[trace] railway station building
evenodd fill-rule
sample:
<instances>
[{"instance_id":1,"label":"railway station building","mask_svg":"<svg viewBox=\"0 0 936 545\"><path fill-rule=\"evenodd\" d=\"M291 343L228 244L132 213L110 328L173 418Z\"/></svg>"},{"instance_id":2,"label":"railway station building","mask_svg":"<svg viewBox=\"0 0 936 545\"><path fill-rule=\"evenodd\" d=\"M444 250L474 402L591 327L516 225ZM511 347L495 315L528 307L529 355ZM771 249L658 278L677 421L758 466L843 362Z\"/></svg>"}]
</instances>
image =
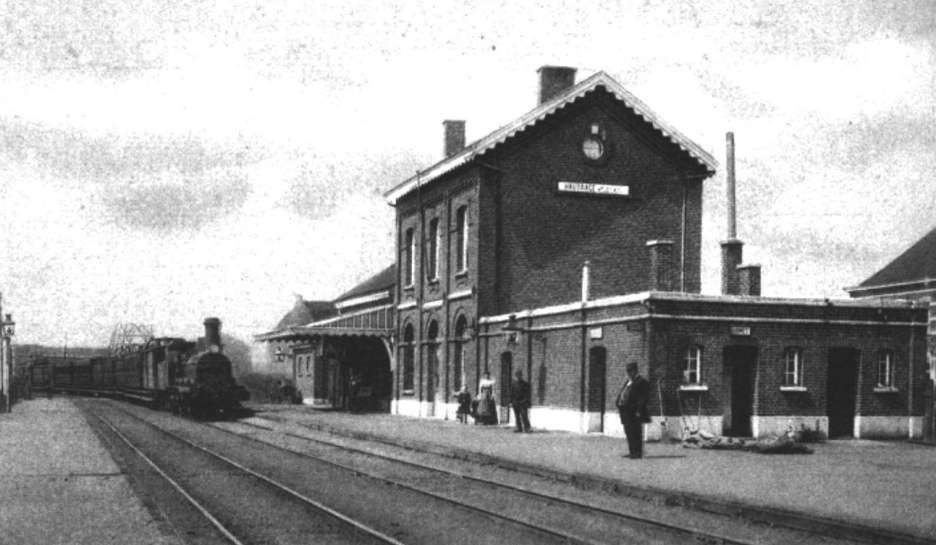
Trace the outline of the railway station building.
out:
<instances>
[{"instance_id":1,"label":"railway station building","mask_svg":"<svg viewBox=\"0 0 936 545\"><path fill-rule=\"evenodd\" d=\"M702 186L719 168L714 158L602 71L577 83L573 67L543 67L538 71L539 93L535 108L467 146L464 121L444 121L443 159L392 187L384 196L396 211L396 264L335 301L337 316L257 336L258 340L288 344L294 366L310 379L311 403L337 406L354 381L372 386L372 408L418 417L455 419L454 393L464 388L475 395L484 372L495 380L501 422L509 422L508 395L512 373L522 369L533 390L532 424L538 428L621 435L614 399L632 360L652 385L648 439L696 428L723 435L762 436L806 428L835 437L917 438L923 433L927 392L933 392L926 361L927 304L921 302L877 299L808 300L761 296L761 267L743 262L743 244L730 229L722 245L722 287L720 295L701 295Z\"/></svg>"}]
</instances>

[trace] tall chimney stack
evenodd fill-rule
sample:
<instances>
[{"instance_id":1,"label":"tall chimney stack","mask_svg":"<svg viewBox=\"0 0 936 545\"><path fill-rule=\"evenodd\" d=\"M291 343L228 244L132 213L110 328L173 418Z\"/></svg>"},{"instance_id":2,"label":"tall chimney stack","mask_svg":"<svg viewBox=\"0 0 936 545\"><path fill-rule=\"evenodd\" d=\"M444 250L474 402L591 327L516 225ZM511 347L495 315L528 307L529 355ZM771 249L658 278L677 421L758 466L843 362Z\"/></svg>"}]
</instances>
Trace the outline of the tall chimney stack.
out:
<instances>
[{"instance_id":1,"label":"tall chimney stack","mask_svg":"<svg viewBox=\"0 0 936 545\"><path fill-rule=\"evenodd\" d=\"M465 146L465 120L443 120L444 132L444 157L449 158L463 150Z\"/></svg>"},{"instance_id":2,"label":"tall chimney stack","mask_svg":"<svg viewBox=\"0 0 936 545\"><path fill-rule=\"evenodd\" d=\"M727 239L721 243L722 249L722 276L721 289L723 295L739 295L741 290L738 267L742 263L743 255L743 242L737 239L736 226L735 179L735 154L734 135L731 131L726 136L726 149L727 159L726 164L727 198Z\"/></svg>"},{"instance_id":3,"label":"tall chimney stack","mask_svg":"<svg viewBox=\"0 0 936 545\"><path fill-rule=\"evenodd\" d=\"M220 352L222 347L220 334L221 322L218 318L214 317L204 319L206 350Z\"/></svg>"},{"instance_id":4,"label":"tall chimney stack","mask_svg":"<svg viewBox=\"0 0 936 545\"><path fill-rule=\"evenodd\" d=\"M539 90L538 105L546 102L575 85L576 68L559 66L543 66L538 69L539 77Z\"/></svg>"},{"instance_id":5,"label":"tall chimney stack","mask_svg":"<svg viewBox=\"0 0 936 545\"><path fill-rule=\"evenodd\" d=\"M727 195L727 240L737 239L736 228L736 193L735 188L736 184L735 177L735 150L734 135L732 131L726 134L726 152L727 156L726 165Z\"/></svg>"}]
</instances>

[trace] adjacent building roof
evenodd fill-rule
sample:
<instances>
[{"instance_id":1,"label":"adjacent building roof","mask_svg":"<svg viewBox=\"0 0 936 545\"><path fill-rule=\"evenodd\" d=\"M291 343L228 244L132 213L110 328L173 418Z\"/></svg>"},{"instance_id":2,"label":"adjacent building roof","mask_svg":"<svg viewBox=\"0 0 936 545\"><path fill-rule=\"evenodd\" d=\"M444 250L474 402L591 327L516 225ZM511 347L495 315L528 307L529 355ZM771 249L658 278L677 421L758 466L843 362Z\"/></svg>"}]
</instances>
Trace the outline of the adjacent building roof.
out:
<instances>
[{"instance_id":1,"label":"adjacent building roof","mask_svg":"<svg viewBox=\"0 0 936 545\"><path fill-rule=\"evenodd\" d=\"M665 121L644 103L604 72L598 72L551 99L541 104L523 116L468 145L460 152L435 164L426 170L408 179L385 193L384 196L389 203L395 205L398 200L419 186L424 186L439 177L469 162L573 102L600 87L605 89L626 106L651 125L666 138L676 145L713 175L719 163L710 154Z\"/></svg>"},{"instance_id":2,"label":"adjacent building roof","mask_svg":"<svg viewBox=\"0 0 936 545\"><path fill-rule=\"evenodd\" d=\"M361 297L374 294L382 293L392 289L396 284L396 265L390 265L390 266L338 296L334 301L335 305L340 307L344 302L347 307L347 303L352 300Z\"/></svg>"},{"instance_id":3,"label":"adjacent building roof","mask_svg":"<svg viewBox=\"0 0 936 545\"><path fill-rule=\"evenodd\" d=\"M924 236L887 265L875 273L856 287L846 288L852 297L872 296L892 294L897 295L916 288L928 288L936 284L936 227Z\"/></svg>"},{"instance_id":4,"label":"adjacent building roof","mask_svg":"<svg viewBox=\"0 0 936 545\"><path fill-rule=\"evenodd\" d=\"M329 301L307 301L297 297L296 303L292 309L282 317L274 329L279 330L292 326L303 325L315 321L321 320L334 315L336 311L333 303Z\"/></svg>"},{"instance_id":5,"label":"adjacent building roof","mask_svg":"<svg viewBox=\"0 0 936 545\"><path fill-rule=\"evenodd\" d=\"M268 341L319 334L321 330L311 326L329 326L328 334L343 335L355 330L361 335L371 335L375 332L385 333L387 328L368 321L367 327L333 327L328 324L350 318L373 309L379 310L392 303L395 283L395 265L391 265L375 275L367 279L332 301L306 301L298 298L294 307L283 317L272 331L255 335L254 341Z\"/></svg>"}]
</instances>

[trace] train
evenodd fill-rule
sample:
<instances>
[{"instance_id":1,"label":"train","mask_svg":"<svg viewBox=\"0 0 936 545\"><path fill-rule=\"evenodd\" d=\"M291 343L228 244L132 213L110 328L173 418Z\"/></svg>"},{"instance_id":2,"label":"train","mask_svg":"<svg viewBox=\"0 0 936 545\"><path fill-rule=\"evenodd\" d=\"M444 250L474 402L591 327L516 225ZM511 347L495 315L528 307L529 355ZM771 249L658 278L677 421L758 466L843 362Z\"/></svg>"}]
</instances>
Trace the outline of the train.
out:
<instances>
[{"instance_id":1,"label":"train","mask_svg":"<svg viewBox=\"0 0 936 545\"><path fill-rule=\"evenodd\" d=\"M29 378L32 390L96 396L108 396L146 404L156 409L167 410L180 415L207 418L236 414L243 411L242 402L249 400L249 392L235 381L230 360L223 353L220 338L220 319L208 318L204 320L205 332L205 347L201 349L198 343L175 337L163 337L150 339L144 344L124 353L82 359L44 358L34 361L30 366Z\"/></svg>"}]
</instances>

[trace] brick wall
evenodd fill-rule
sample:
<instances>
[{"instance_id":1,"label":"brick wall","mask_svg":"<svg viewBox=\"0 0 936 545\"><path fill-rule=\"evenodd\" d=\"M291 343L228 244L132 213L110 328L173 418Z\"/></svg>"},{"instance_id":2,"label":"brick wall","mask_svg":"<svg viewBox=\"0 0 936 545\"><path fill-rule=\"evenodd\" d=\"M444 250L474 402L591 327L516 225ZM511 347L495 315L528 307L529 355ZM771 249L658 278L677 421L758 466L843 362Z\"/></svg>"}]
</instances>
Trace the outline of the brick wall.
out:
<instances>
[{"instance_id":1,"label":"brick wall","mask_svg":"<svg viewBox=\"0 0 936 545\"><path fill-rule=\"evenodd\" d=\"M598 98L570 108L529 131L524 137L506 143L492 152L487 160L503 172L496 189L500 202L499 265L497 269L498 298L492 314L573 301L580 297L581 264L590 260L592 297L600 297L647 290L649 265L645 242L652 239L674 240L674 264L681 264L683 199L687 197L685 246L686 288L698 290L701 223L701 182L682 182L687 168L677 156L640 132L639 123ZM630 197L587 196L557 192L559 180L630 186ZM584 159L581 149L582 139L594 122L605 128L610 149L607 162L595 165ZM481 247L483 254L493 250Z\"/></svg>"}]
</instances>

